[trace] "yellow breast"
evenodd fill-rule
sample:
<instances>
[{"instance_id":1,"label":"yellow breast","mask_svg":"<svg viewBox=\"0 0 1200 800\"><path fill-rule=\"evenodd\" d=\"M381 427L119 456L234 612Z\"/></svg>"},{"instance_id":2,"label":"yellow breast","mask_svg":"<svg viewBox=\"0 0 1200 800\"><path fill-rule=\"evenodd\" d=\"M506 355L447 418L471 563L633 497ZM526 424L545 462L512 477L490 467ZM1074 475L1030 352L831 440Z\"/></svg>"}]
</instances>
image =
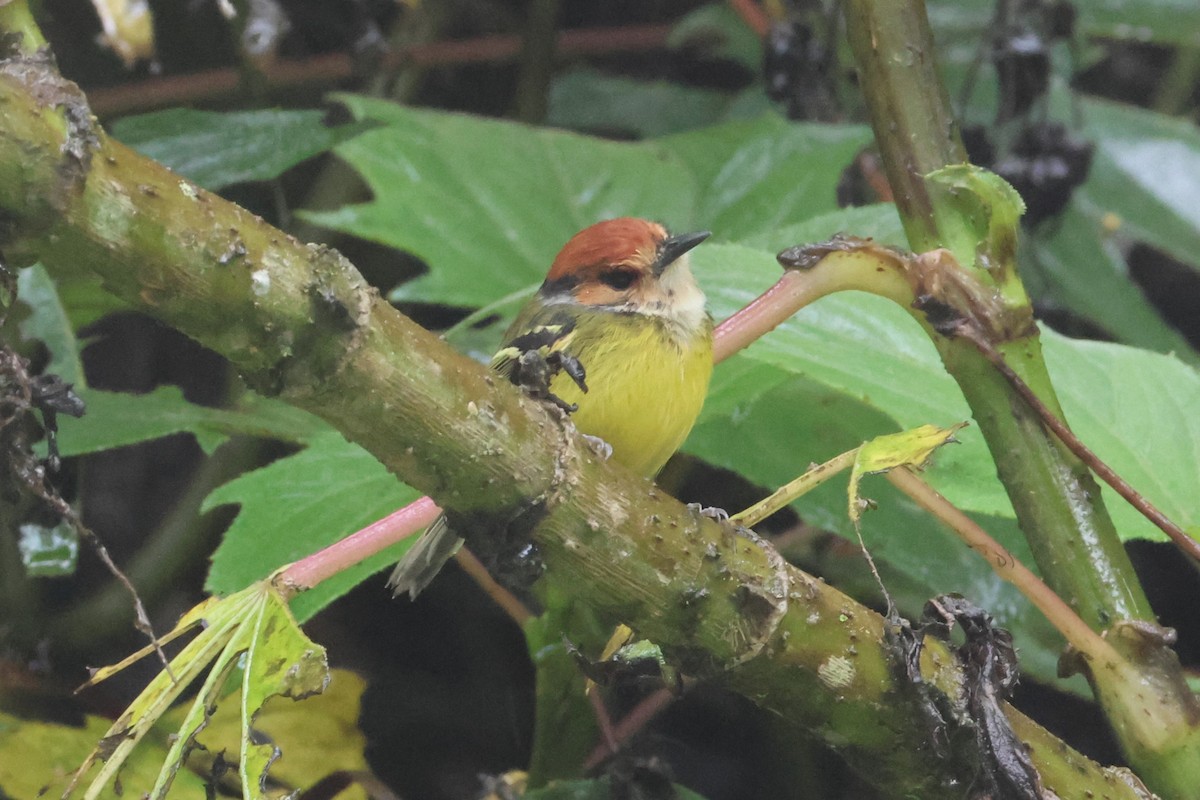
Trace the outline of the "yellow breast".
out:
<instances>
[{"instance_id":1,"label":"yellow breast","mask_svg":"<svg viewBox=\"0 0 1200 800\"><path fill-rule=\"evenodd\" d=\"M582 314L567 349L582 363L586 371L589 391L584 395L566 374L558 374L551 383L552 391L567 402L579 404L572 418L579 431L601 438L613 447L613 459L629 468L647 476L656 474L687 437L702 407L712 371L711 323L707 323L691 335L683 339L660 318L639 314L616 314L599 312Z\"/></svg>"}]
</instances>

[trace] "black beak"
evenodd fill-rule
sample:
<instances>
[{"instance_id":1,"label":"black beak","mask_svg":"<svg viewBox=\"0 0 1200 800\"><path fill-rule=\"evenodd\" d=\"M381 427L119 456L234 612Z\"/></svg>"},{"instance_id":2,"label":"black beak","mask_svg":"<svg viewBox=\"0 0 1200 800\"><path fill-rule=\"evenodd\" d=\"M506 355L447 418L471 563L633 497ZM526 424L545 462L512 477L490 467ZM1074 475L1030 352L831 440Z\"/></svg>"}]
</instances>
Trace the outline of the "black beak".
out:
<instances>
[{"instance_id":1,"label":"black beak","mask_svg":"<svg viewBox=\"0 0 1200 800\"><path fill-rule=\"evenodd\" d=\"M656 276L662 274L668 266L709 237L711 233L707 231L702 231L693 233L683 234L669 237L663 241L659 248L657 258L653 266L653 271Z\"/></svg>"}]
</instances>

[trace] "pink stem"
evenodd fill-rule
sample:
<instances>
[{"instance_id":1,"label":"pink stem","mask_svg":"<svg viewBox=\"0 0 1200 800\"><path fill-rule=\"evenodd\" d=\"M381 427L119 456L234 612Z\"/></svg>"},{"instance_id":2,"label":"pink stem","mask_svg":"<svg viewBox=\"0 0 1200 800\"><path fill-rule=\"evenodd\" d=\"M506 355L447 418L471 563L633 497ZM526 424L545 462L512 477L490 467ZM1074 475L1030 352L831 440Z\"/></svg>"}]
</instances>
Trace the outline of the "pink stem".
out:
<instances>
[{"instance_id":1,"label":"pink stem","mask_svg":"<svg viewBox=\"0 0 1200 800\"><path fill-rule=\"evenodd\" d=\"M753 301L719 324L714 331L713 362L718 363L772 330L801 308L825 293L805 279L805 274L794 270L787 270L774 285Z\"/></svg>"},{"instance_id":2,"label":"pink stem","mask_svg":"<svg viewBox=\"0 0 1200 800\"><path fill-rule=\"evenodd\" d=\"M278 580L292 591L298 592L313 588L324 580L352 566L415 533L429 526L442 511L429 497L421 497L408 505L321 550L290 565L279 575Z\"/></svg>"}]
</instances>

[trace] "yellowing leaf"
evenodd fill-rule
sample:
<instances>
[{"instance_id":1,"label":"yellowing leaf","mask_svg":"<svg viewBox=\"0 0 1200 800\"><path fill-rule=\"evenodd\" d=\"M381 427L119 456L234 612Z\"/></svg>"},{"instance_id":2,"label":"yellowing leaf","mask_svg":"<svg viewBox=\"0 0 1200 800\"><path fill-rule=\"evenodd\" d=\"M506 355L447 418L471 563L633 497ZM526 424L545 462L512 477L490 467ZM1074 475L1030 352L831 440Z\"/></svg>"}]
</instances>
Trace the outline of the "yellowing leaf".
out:
<instances>
[{"instance_id":1,"label":"yellowing leaf","mask_svg":"<svg viewBox=\"0 0 1200 800\"><path fill-rule=\"evenodd\" d=\"M880 473L904 466L922 470L935 450L945 444L952 441L955 433L968 423L962 422L947 429L928 424L903 432L876 437L858 448L852 469L848 487L850 519L857 525L861 517L861 504L858 490L861 476Z\"/></svg>"},{"instance_id":2,"label":"yellowing leaf","mask_svg":"<svg viewBox=\"0 0 1200 800\"><path fill-rule=\"evenodd\" d=\"M250 729L260 708L274 694L298 699L324 690L329 678L324 649L312 642L299 629L284 600L267 579L224 599L210 598L185 615L167 638L175 638L202 621L206 626L171 661L171 671L160 673L110 728L79 769L67 791L67 795L98 760L105 763L85 791L85 800L92 800L108 790L137 745L179 695L200 676L209 670L167 753L152 787L123 783L123 789L137 796L147 793L156 800L165 797L200 733L211 719L226 681L236 668L242 667L242 696L239 710L241 737L240 773L243 797L249 800L265 799L266 772L279 753L273 745L253 744ZM93 681L104 679L147 652L146 648L120 664L99 671Z\"/></svg>"},{"instance_id":3,"label":"yellowing leaf","mask_svg":"<svg viewBox=\"0 0 1200 800\"><path fill-rule=\"evenodd\" d=\"M361 697L365 684L359 676L347 670L333 670L326 691L301 703L287 702L278 697L267 701L255 718L253 729L263 735L256 740L266 740L278 747L282 755L271 767L269 795L280 797L296 790L304 790L334 771L357 772L368 770L364 754L365 738L358 727ZM190 765L195 768L198 756L210 761L217 752L235 753L240 750L241 720L240 711L231 704L224 704L210 719L207 727L199 737L206 749L197 753ZM366 794L360 785L354 784L338 795L339 800L365 800Z\"/></svg>"},{"instance_id":4,"label":"yellowing leaf","mask_svg":"<svg viewBox=\"0 0 1200 800\"><path fill-rule=\"evenodd\" d=\"M23 798L58 797L66 786L73 770L86 757L111 724L107 719L89 716L82 727L39 721L29 721L0 713L0 797ZM166 738L156 739L152 736L125 764L120 776L122 785L149 786L154 781L167 751ZM198 776L188 773L175 783L171 796L173 800L201 800L206 797L204 780ZM106 800L115 800L118 796L111 786L99 795Z\"/></svg>"}]
</instances>

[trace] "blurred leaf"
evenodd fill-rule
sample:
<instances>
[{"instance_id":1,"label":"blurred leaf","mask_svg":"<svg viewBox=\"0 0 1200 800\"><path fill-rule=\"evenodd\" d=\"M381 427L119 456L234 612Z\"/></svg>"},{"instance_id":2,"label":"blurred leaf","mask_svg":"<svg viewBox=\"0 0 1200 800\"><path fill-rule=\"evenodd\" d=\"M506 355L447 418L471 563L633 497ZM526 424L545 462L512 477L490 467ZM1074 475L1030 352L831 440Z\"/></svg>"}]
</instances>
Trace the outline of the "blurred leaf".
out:
<instances>
[{"instance_id":1,"label":"blurred leaf","mask_svg":"<svg viewBox=\"0 0 1200 800\"><path fill-rule=\"evenodd\" d=\"M1125 41L1195 46L1200 43L1200 5L1188 0L1090 0L1074 4L1079 14L1078 27L1085 36L1110 38Z\"/></svg>"},{"instance_id":2,"label":"blurred leaf","mask_svg":"<svg viewBox=\"0 0 1200 800\"><path fill-rule=\"evenodd\" d=\"M393 299L415 299L461 306L479 306L541 279L568 236L599 219L627 214L649 216L676 227L692 218L693 184L677 159L657 143L615 143L572 134L456 114L418 110L360 97L343 98L354 114L385 124L337 147L338 154L358 170L373 191L374 200L328 212L305 212L306 219L334 229L411 252L438 268L393 292Z\"/></svg>"},{"instance_id":3,"label":"blurred leaf","mask_svg":"<svg viewBox=\"0 0 1200 800\"><path fill-rule=\"evenodd\" d=\"M44 371L58 375L65 381L80 389L85 386L84 375L73 325L59 296L54 282L39 263L20 271L18 275L18 301L29 309L29 315L20 322L20 330L23 338L41 340L50 351L51 359Z\"/></svg>"},{"instance_id":4,"label":"blurred leaf","mask_svg":"<svg viewBox=\"0 0 1200 800\"><path fill-rule=\"evenodd\" d=\"M1060 217L1027 237L1023 243L1027 257L1022 259L1022 276L1031 294L1069 309L1124 343L1162 352L1176 352L1187 358L1194 358L1194 352L1184 337L1162 319L1131 277L1122 252L1103 226L1100 212L1085 198L1077 197Z\"/></svg>"},{"instance_id":5,"label":"blurred leaf","mask_svg":"<svg viewBox=\"0 0 1200 800\"><path fill-rule=\"evenodd\" d=\"M773 115L649 142L619 143L461 115L410 109L375 100L351 97L344 100L354 112L385 124L339 147L337 153L359 170L374 192L374 201L327 212L307 212L304 217L319 224L414 253L429 263L433 271L393 291L393 298L473 307L483 305L540 281L557 251L572 234L599 219L628 214L659 219L678 231L705 227L725 239L771 230L777 225L836 209L836 186L844 167L871 137L866 127L793 125Z\"/></svg>"},{"instance_id":6,"label":"blurred leaf","mask_svg":"<svg viewBox=\"0 0 1200 800\"><path fill-rule=\"evenodd\" d=\"M299 442L328 427L318 418L284 403L247 393L238 409L223 409L201 406L188 402L177 386L161 386L148 393L136 394L87 390L80 393L88 408L83 418L60 418L59 448L63 456L75 456L129 445L181 432L193 433L203 450L209 453L228 437L234 435L248 435Z\"/></svg>"},{"instance_id":7,"label":"blurred leaf","mask_svg":"<svg viewBox=\"0 0 1200 800\"><path fill-rule=\"evenodd\" d=\"M727 3L715 2L700 7L686 14L675 27L668 38L668 44L671 48L702 52L713 57L731 60L739 63L755 73L760 71L763 59L763 47L761 39Z\"/></svg>"},{"instance_id":8,"label":"blurred leaf","mask_svg":"<svg viewBox=\"0 0 1200 800\"><path fill-rule=\"evenodd\" d=\"M239 770L243 797L247 800L266 800L267 769L281 754L271 742L264 743L251 732L259 711L268 699L279 694L297 700L323 691L330 678L324 649L310 641L300 630L284 600L268 582L261 582L225 599L209 598L186 613L163 641L172 641L196 627L201 630L170 660L170 669L160 672L118 718L80 768L76 779L83 779L97 762L104 762L84 793L85 800L92 800L118 781L121 768L140 742L184 690L207 673L170 746L152 788L145 784L133 788L140 795L147 792L155 800L165 797L201 731L206 727L222 694L226 681L237 668L241 670ZM149 645L118 664L95 671L87 686L105 680L154 650Z\"/></svg>"},{"instance_id":9,"label":"blurred leaf","mask_svg":"<svg viewBox=\"0 0 1200 800\"><path fill-rule=\"evenodd\" d=\"M119 120L111 126L112 136L212 192L232 184L274 179L292 167L360 134L369 127L360 123L330 127L322 123L326 113L316 110L267 110L220 113L180 108L155 112Z\"/></svg>"},{"instance_id":10,"label":"blurred leaf","mask_svg":"<svg viewBox=\"0 0 1200 800\"><path fill-rule=\"evenodd\" d=\"M61 272L57 275L58 293L75 331L93 323L111 313L124 310L132 310L132 306L103 289L102 280L98 274L83 271L66 277Z\"/></svg>"},{"instance_id":11,"label":"blurred leaf","mask_svg":"<svg viewBox=\"0 0 1200 800\"><path fill-rule=\"evenodd\" d=\"M16 800L60 796L70 775L102 738L111 724L110 720L90 715L81 727L42 721L20 719L0 712L0 796ZM136 787L152 785L166 755L167 739L150 739L129 758L121 773L123 785ZM172 787L171 800L202 800L206 797L204 780L196 774L183 773ZM132 797L126 793L119 793L109 787L97 796L106 800Z\"/></svg>"},{"instance_id":12,"label":"blurred leaf","mask_svg":"<svg viewBox=\"0 0 1200 800\"><path fill-rule=\"evenodd\" d=\"M242 508L213 557L205 589L221 595L237 591L281 568L338 540L416 499L419 494L400 482L369 454L332 430L313 437L303 451L239 477L215 490L204 500L203 512L224 504L238 504ZM293 599L292 612L303 621L371 575L399 559L412 539L394 546L337 575Z\"/></svg>"},{"instance_id":13,"label":"blurred leaf","mask_svg":"<svg viewBox=\"0 0 1200 800\"><path fill-rule=\"evenodd\" d=\"M1081 38L1100 37L1124 41L1187 45L1199 44L1197 33L1200 29L1200 6L1190 0L1088 0L1071 4L1077 13L1076 32ZM928 13L940 50L948 43L962 52L956 54L956 58L973 58L972 48L976 50L984 45L984 37L994 26L995 0L928 0Z\"/></svg>"},{"instance_id":14,"label":"blurred leaf","mask_svg":"<svg viewBox=\"0 0 1200 800\"><path fill-rule=\"evenodd\" d=\"M648 138L704 126L720 120L734 100L734 95L716 90L690 87L666 81L645 81L606 75L590 69L577 69L556 77L551 86L547 116L548 125L612 136Z\"/></svg>"},{"instance_id":15,"label":"blurred leaf","mask_svg":"<svg viewBox=\"0 0 1200 800\"><path fill-rule=\"evenodd\" d=\"M92 0L92 4L100 20L103 32L98 37L99 41L114 51L122 60L126 69L133 69L137 62L154 58L155 50L153 16L149 4L136 0Z\"/></svg>"},{"instance_id":16,"label":"blurred leaf","mask_svg":"<svg viewBox=\"0 0 1200 800\"><path fill-rule=\"evenodd\" d=\"M1116 215L1111 219L1120 226L1113 235L1145 242L1196 269L1200 269L1200 132L1190 120L1174 119L1130 106L1090 99L1083 106L1084 134L1095 141L1096 149L1091 172L1079 194L1098 219L1106 214Z\"/></svg>"}]
</instances>

